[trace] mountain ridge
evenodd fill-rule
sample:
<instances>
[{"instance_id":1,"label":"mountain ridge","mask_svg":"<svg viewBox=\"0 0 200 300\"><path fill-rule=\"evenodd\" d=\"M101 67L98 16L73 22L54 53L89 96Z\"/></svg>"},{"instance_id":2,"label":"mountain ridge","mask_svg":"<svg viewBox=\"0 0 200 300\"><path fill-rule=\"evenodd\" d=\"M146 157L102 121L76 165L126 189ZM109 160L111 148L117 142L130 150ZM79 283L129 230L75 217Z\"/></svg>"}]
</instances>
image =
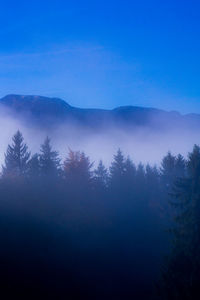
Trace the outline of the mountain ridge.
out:
<instances>
[{"instance_id":1,"label":"mountain ridge","mask_svg":"<svg viewBox=\"0 0 200 300\"><path fill-rule=\"evenodd\" d=\"M0 103L9 104L11 104L11 101L20 101L24 100L29 102L35 100L35 102L38 101L48 101L48 103L52 102L53 101L58 103L59 102L63 104L67 107L71 109L77 109L95 111L108 111L123 110L128 109L151 110L165 112L169 113L174 112L180 114L178 111L165 111L165 110L152 107L148 107L133 105L123 105L115 107L111 109L95 108L88 108L76 107L71 105L66 101L60 98L56 97L51 97L36 95L28 95L12 94L8 94L0 99ZM194 113L188 113L191 114L196 114ZM184 114L187 115L189 114Z\"/></svg>"},{"instance_id":2,"label":"mountain ridge","mask_svg":"<svg viewBox=\"0 0 200 300\"><path fill-rule=\"evenodd\" d=\"M11 116L23 121L32 123L37 126L54 127L61 124L70 123L77 124L92 129L103 128L104 130L107 128L114 127L123 128L123 130L139 127L152 127L158 130L165 127L173 129L173 127L195 127L200 126L200 114L187 114L183 115L176 111L167 111L155 108L135 106L120 106L113 109L84 108L80 108L72 106L62 99L53 97L53 98L35 95L24 95L10 94L0 99L0 113L5 107Z\"/></svg>"}]
</instances>

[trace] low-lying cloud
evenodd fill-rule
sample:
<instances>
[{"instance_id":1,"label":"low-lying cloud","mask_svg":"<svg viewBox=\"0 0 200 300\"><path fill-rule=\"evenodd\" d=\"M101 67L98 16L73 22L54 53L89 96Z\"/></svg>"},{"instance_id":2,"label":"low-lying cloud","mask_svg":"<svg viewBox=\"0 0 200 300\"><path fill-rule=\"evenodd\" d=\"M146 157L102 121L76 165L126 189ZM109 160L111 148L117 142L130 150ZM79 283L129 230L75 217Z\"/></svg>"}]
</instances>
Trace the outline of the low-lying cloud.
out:
<instances>
[{"instance_id":1,"label":"low-lying cloud","mask_svg":"<svg viewBox=\"0 0 200 300\"><path fill-rule=\"evenodd\" d=\"M0 152L0 162L3 163L4 159L4 154L9 143L11 143L11 139L14 133L19 129L23 134L26 143L27 143L32 154L40 151L40 146L47 135L51 138L53 148L59 152L62 159L66 158L69 148L75 151L84 151L96 164L101 158L108 167L113 157L119 147L126 156L130 156L137 165L140 162L154 164L160 164L163 156L169 151L175 154L180 153L185 156L192 148L195 143L198 144L200 140L200 134L198 129L194 130L190 130L185 128L170 128L163 131L156 130L146 127L138 127L138 129L130 130L123 128L111 127L97 132L84 128L79 125L69 124L63 124L54 129L50 128L43 129L35 126L28 126L17 118L9 115L6 110L1 110L0 119L0 129L1 127L0 138L1 143Z\"/></svg>"}]
</instances>

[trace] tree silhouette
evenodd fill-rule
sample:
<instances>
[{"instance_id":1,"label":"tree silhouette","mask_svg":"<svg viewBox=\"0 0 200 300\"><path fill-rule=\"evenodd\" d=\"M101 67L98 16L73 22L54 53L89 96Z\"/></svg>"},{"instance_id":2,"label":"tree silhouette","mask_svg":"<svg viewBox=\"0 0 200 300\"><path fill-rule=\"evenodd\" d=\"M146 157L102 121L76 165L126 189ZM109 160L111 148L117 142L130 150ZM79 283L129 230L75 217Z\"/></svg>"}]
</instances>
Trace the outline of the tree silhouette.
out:
<instances>
[{"instance_id":1,"label":"tree silhouette","mask_svg":"<svg viewBox=\"0 0 200 300\"><path fill-rule=\"evenodd\" d=\"M37 153L33 155L30 159L28 165L28 174L31 179L35 179L40 176L41 171L40 168L40 158L39 153L38 155Z\"/></svg>"},{"instance_id":2,"label":"tree silhouette","mask_svg":"<svg viewBox=\"0 0 200 300\"><path fill-rule=\"evenodd\" d=\"M66 181L69 185L74 186L78 188L89 186L92 182L92 173L91 169L93 165L90 161L88 157L82 152L77 151L73 151L70 149L67 157L64 162L63 167L63 171L64 177Z\"/></svg>"},{"instance_id":3,"label":"tree silhouette","mask_svg":"<svg viewBox=\"0 0 200 300\"><path fill-rule=\"evenodd\" d=\"M119 148L116 155L114 155L114 159L112 163L111 162L110 171L110 185L114 187L115 185L116 189L119 188L122 183L124 179L125 171L125 159L123 155L121 150Z\"/></svg>"},{"instance_id":4,"label":"tree silhouette","mask_svg":"<svg viewBox=\"0 0 200 300\"><path fill-rule=\"evenodd\" d=\"M161 282L161 294L163 295L163 299L200 299L200 293L199 287L200 281L200 202L200 146L195 145L192 152L189 153L187 165L187 177L178 178L174 183L173 196L174 199L169 202L174 209L175 213L173 226L170 231L172 235L173 246L171 254L168 259L168 263L163 272L163 279Z\"/></svg>"},{"instance_id":5,"label":"tree silhouette","mask_svg":"<svg viewBox=\"0 0 200 300\"><path fill-rule=\"evenodd\" d=\"M24 142L24 139L20 131L17 131L13 137L12 140L12 144L7 146L7 150L5 154L5 163L3 166L3 176L6 177L11 177L22 176L26 175L28 167L28 162L30 157L30 153L27 146Z\"/></svg>"},{"instance_id":6,"label":"tree silhouette","mask_svg":"<svg viewBox=\"0 0 200 300\"><path fill-rule=\"evenodd\" d=\"M108 184L108 171L104 165L102 161L101 159L97 167L94 171L94 178L97 186L98 186L103 189L104 188L106 188Z\"/></svg>"},{"instance_id":7,"label":"tree silhouette","mask_svg":"<svg viewBox=\"0 0 200 300\"><path fill-rule=\"evenodd\" d=\"M161 174L161 178L165 188L169 191L171 191L172 186L176 177L176 157L171 154L171 152L168 152L166 156L163 159L161 163L161 167L160 170Z\"/></svg>"},{"instance_id":8,"label":"tree silhouette","mask_svg":"<svg viewBox=\"0 0 200 300\"><path fill-rule=\"evenodd\" d=\"M43 176L49 176L47 177L57 176L59 173L60 163L60 159L57 151L53 151L51 146L49 137L46 137L45 141L44 142L41 146L40 155L39 154L39 159L41 174Z\"/></svg>"},{"instance_id":9,"label":"tree silhouette","mask_svg":"<svg viewBox=\"0 0 200 300\"><path fill-rule=\"evenodd\" d=\"M77 288L81 292L77 299L106 299L107 294L113 299L156 299L149 296L152 284L157 274L163 254L170 250L164 266L159 287L161 295L160 299L200 299L199 285L200 279L200 147L196 145L186 159L180 155L174 156L169 151L162 161L161 168L141 163L136 166L130 157L125 157L119 148L108 170L101 160L95 170L88 156L84 152L70 150L62 166L57 152L52 149L50 139L47 137L41 147L41 152L30 157L30 153L19 130L13 137L12 144L8 146L5 156L5 162L0 180L0 214L1 218L0 235L1 240L0 255L0 270L1 288L7 285L18 288L20 280L21 291L43 290L45 294L62 299L63 295L71 299L70 292ZM170 228L172 247L169 241L167 227ZM164 209L162 217L159 212L161 205ZM90 284L94 280L94 289ZM41 288L41 282L46 283ZM55 285L50 285L54 281Z\"/></svg>"}]
</instances>

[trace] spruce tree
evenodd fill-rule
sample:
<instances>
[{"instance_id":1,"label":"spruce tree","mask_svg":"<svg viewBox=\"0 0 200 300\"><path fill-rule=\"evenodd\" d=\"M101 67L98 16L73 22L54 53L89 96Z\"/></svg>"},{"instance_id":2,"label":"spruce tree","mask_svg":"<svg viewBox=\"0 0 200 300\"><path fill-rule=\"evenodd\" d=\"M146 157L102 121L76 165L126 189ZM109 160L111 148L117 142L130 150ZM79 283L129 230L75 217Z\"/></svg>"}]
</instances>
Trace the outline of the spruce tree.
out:
<instances>
[{"instance_id":1,"label":"spruce tree","mask_svg":"<svg viewBox=\"0 0 200 300\"><path fill-rule=\"evenodd\" d=\"M168 259L168 262L164 269L163 276L163 280L161 281L160 288L163 299L200 299L200 293L199 287L200 281L200 202L200 146L195 145L192 152L189 154L187 164L187 177L178 178L174 184L173 195L173 199L170 200L170 204L174 210L174 220L173 225L170 230L172 237L173 245L171 253Z\"/></svg>"},{"instance_id":2,"label":"spruce tree","mask_svg":"<svg viewBox=\"0 0 200 300\"><path fill-rule=\"evenodd\" d=\"M27 172L29 159L30 157L30 153L27 146L24 142L24 139L21 132L18 130L15 134L12 139L12 144L7 146L7 150L5 154L5 163L3 166L3 176L8 177L25 176Z\"/></svg>"},{"instance_id":3,"label":"spruce tree","mask_svg":"<svg viewBox=\"0 0 200 300\"><path fill-rule=\"evenodd\" d=\"M155 211L160 215L160 209L161 209L159 200L161 195L162 195L162 191L160 185L160 176L158 168L155 166L151 167L148 163L145 169L146 186L147 200L148 204L150 204L151 208Z\"/></svg>"},{"instance_id":4,"label":"spruce tree","mask_svg":"<svg viewBox=\"0 0 200 300\"><path fill-rule=\"evenodd\" d=\"M73 186L77 186L77 188L90 185L92 181L92 173L91 169L93 165L90 161L89 157L86 156L85 153L77 151L73 151L70 149L67 157L64 162L63 168L63 172L65 180L71 185Z\"/></svg>"},{"instance_id":5,"label":"spruce tree","mask_svg":"<svg viewBox=\"0 0 200 300\"><path fill-rule=\"evenodd\" d=\"M130 185L134 185L133 184L135 180L136 172L136 167L132 160L131 160L129 156L125 161L125 175L127 179L127 183L128 181Z\"/></svg>"},{"instance_id":6,"label":"spruce tree","mask_svg":"<svg viewBox=\"0 0 200 300\"><path fill-rule=\"evenodd\" d=\"M127 203L127 198L128 200L130 196L131 197L129 192L127 188L126 164L126 161L120 149L119 148L116 155L115 155L110 167L109 186L109 193L110 201L114 201L114 206L116 210L120 209L122 218L125 218L126 212L127 212L125 203Z\"/></svg>"},{"instance_id":7,"label":"spruce tree","mask_svg":"<svg viewBox=\"0 0 200 300\"><path fill-rule=\"evenodd\" d=\"M159 172L156 166L151 167L149 164L147 164L145 169L145 173L147 189L152 192L158 189L160 184L160 177Z\"/></svg>"},{"instance_id":8,"label":"spruce tree","mask_svg":"<svg viewBox=\"0 0 200 300\"><path fill-rule=\"evenodd\" d=\"M125 158L124 166L125 170L124 171L124 182L125 188L127 192L126 191L127 198L132 199L133 203L134 201L135 194L136 174L136 167L132 160L131 160L129 156L126 160Z\"/></svg>"},{"instance_id":9,"label":"spruce tree","mask_svg":"<svg viewBox=\"0 0 200 300\"><path fill-rule=\"evenodd\" d=\"M176 175L178 178L185 177L186 173L186 162L184 158L181 154L178 154L177 158L176 156L175 169Z\"/></svg>"},{"instance_id":10,"label":"spruce tree","mask_svg":"<svg viewBox=\"0 0 200 300\"><path fill-rule=\"evenodd\" d=\"M44 142L41 146L41 148L39 158L40 167L41 175L44 176L50 177L59 175L60 167L60 160L59 155L57 151L52 150L52 148L49 137L46 137L45 141Z\"/></svg>"},{"instance_id":11,"label":"spruce tree","mask_svg":"<svg viewBox=\"0 0 200 300\"><path fill-rule=\"evenodd\" d=\"M35 179L40 176L40 160L39 153L38 155L37 153L33 155L29 161L28 168L28 173L29 177L33 179L33 178Z\"/></svg>"},{"instance_id":12,"label":"spruce tree","mask_svg":"<svg viewBox=\"0 0 200 300\"><path fill-rule=\"evenodd\" d=\"M161 177L162 183L165 189L169 192L171 191L173 184L174 181L176 177L176 157L169 152L168 152L166 156L163 159L161 163L161 167L160 171L161 173Z\"/></svg>"},{"instance_id":13,"label":"spruce tree","mask_svg":"<svg viewBox=\"0 0 200 300\"><path fill-rule=\"evenodd\" d=\"M136 174L136 181L139 186L144 187L145 183L145 169L144 165L140 162L137 167Z\"/></svg>"},{"instance_id":14,"label":"spruce tree","mask_svg":"<svg viewBox=\"0 0 200 300\"><path fill-rule=\"evenodd\" d=\"M147 195L146 186L145 169L144 165L141 163L139 163L136 170L135 183L135 188L136 200L138 204L139 205L143 207L144 205L146 206L147 201L146 197Z\"/></svg>"},{"instance_id":15,"label":"spruce tree","mask_svg":"<svg viewBox=\"0 0 200 300\"><path fill-rule=\"evenodd\" d=\"M97 185L101 188L106 188L108 184L108 171L104 165L101 159L97 167L94 171L94 178L96 185Z\"/></svg>"},{"instance_id":16,"label":"spruce tree","mask_svg":"<svg viewBox=\"0 0 200 300\"><path fill-rule=\"evenodd\" d=\"M121 187L119 186L122 185L124 180L125 170L125 159L123 155L121 150L119 148L116 155L114 155L114 159L112 163L111 162L110 171L110 185L112 186L116 186L117 189Z\"/></svg>"}]
</instances>

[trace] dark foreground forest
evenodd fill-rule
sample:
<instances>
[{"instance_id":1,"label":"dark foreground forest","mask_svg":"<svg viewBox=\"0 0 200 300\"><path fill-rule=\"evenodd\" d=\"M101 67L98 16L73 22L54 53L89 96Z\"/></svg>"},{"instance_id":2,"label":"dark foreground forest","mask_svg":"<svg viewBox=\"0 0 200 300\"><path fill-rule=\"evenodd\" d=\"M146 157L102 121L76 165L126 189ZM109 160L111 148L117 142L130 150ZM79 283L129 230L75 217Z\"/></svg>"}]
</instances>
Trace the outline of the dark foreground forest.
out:
<instances>
[{"instance_id":1,"label":"dark foreground forest","mask_svg":"<svg viewBox=\"0 0 200 300\"><path fill-rule=\"evenodd\" d=\"M196 144L186 159L180 155L174 156L169 152L163 159L159 167L140 164L136 166L130 158L126 158L120 150L114 155L110 168L106 169L102 162L96 167L84 153L69 150L62 164L57 152L53 150L48 137L42 145L40 153L31 155L21 133L17 131L6 151L0 181L0 299L109 299L200 299L200 149Z\"/></svg>"}]
</instances>

